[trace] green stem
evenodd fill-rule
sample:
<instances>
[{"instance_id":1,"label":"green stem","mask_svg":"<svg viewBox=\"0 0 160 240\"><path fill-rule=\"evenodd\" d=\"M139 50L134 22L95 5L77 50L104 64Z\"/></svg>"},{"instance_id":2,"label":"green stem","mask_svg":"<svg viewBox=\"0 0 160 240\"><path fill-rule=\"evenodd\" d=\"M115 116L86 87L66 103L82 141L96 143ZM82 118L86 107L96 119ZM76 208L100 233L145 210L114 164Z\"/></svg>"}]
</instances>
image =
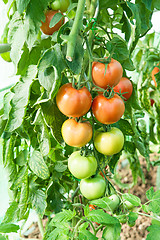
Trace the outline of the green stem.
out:
<instances>
[{"instance_id":1,"label":"green stem","mask_svg":"<svg viewBox=\"0 0 160 240\"><path fill-rule=\"evenodd\" d=\"M71 239L74 239L75 234L77 238L78 234L78 228L84 221L84 219L80 219L77 223L74 229L73 234L73 238Z\"/></svg>"},{"instance_id":2,"label":"green stem","mask_svg":"<svg viewBox=\"0 0 160 240\"><path fill-rule=\"evenodd\" d=\"M0 88L0 92L2 92L9 89L13 86L13 84L8 86L7 86L1 89Z\"/></svg>"},{"instance_id":3,"label":"green stem","mask_svg":"<svg viewBox=\"0 0 160 240\"><path fill-rule=\"evenodd\" d=\"M160 220L157 218L153 216L143 213L137 212L139 215L145 216L156 220L160 222Z\"/></svg>"},{"instance_id":4,"label":"green stem","mask_svg":"<svg viewBox=\"0 0 160 240\"><path fill-rule=\"evenodd\" d=\"M84 13L85 7L85 1L87 0L79 0L78 3L76 14L71 31L69 35L67 46L67 53L66 57L68 61L72 61L73 59L74 54L75 50L76 42L80 28L82 27L82 21Z\"/></svg>"},{"instance_id":5,"label":"green stem","mask_svg":"<svg viewBox=\"0 0 160 240\"><path fill-rule=\"evenodd\" d=\"M156 189L159 190L160 190L160 166L158 166L157 171L156 184Z\"/></svg>"},{"instance_id":6,"label":"green stem","mask_svg":"<svg viewBox=\"0 0 160 240\"><path fill-rule=\"evenodd\" d=\"M0 44L0 54L7 52L9 52L11 49L11 45L9 44Z\"/></svg>"},{"instance_id":7,"label":"green stem","mask_svg":"<svg viewBox=\"0 0 160 240\"><path fill-rule=\"evenodd\" d=\"M41 217L38 215L38 225L42 238L43 238L45 232L44 229Z\"/></svg>"}]
</instances>

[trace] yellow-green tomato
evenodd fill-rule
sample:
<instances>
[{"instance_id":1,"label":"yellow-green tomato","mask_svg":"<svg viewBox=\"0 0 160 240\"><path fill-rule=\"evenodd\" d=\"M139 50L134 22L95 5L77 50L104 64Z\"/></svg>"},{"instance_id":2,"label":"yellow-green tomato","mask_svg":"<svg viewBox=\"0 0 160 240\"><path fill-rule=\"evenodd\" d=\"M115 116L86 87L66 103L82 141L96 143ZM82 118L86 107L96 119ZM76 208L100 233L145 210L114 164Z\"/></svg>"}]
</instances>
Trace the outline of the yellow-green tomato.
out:
<instances>
[{"instance_id":1,"label":"yellow-green tomato","mask_svg":"<svg viewBox=\"0 0 160 240\"><path fill-rule=\"evenodd\" d=\"M123 147L124 143L124 136L122 132L118 128L114 127L109 131L107 132L97 132L94 139L95 149L96 147L97 151L105 155L112 155L117 153L120 152Z\"/></svg>"},{"instance_id":2,"label":"yellow-green tomato","mask_svg":"<svg viewBox=\"0 0 160 240\"><path fill-rule=\"evenodd\" d=\"M124 203L128 210L130 210L134 208L135 206L130 202L126 200Z\"/></svg>"},{"instance_id":3,"label":"yellow-green tomato","mask_svg":"<svg viewBox=\"0 0 160 240\"><path fill-rule=\"evenodd\" d=\"M88 157L82 156L80 155L80 151L76 151L71 154L68 160L68 166L69 170L75 178L81 179L88 178L94 174L95 174L97 167L97 162L94 156L86 156Z\"/></svg>"},{"instance_id":4,"label":"yellow-green tomato","mask_svg":"<svg viewBox=\"0 0 160 240\"><path fill-rule=\"evenodd\" d=\"M119 197L115 194L112 195L107 198L111 201L108 203L108 209L114 211L118 206L120 202L120 201Z\"/></svg>"},{"instance_id":5,"label":"yellow-green tomato","mask_svg":"<svg viewBox=\"0 0 160 240\"><path fill-rule=\"evenodd\" d=\"M102 176L99 175L93 178L82 179L80 183L80 190L83 196L89 200L92 200L97 199L103 196L105 192L106 187L106 183Z\"/></svg>"},{"instance_id":6,"label":"yellow-green tomato","mask_svg":"<svg viewBox=\"0 0 160 240\"><path fill-rule=\"evenodd\" d=\"M51 3L51 8L54 10L60 10L62 12L66 12L68 8L70 3L69 0L56 0Z\"/></svg>"}]
</instances>

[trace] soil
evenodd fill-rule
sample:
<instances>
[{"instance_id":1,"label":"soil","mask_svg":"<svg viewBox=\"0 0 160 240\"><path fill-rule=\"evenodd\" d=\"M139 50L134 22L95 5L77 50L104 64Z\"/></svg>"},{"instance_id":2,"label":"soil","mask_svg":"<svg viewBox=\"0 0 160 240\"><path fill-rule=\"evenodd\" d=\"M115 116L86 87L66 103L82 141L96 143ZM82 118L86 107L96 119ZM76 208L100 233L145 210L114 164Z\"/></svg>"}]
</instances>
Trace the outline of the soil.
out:
<instances>
[{"instance_id":1,"label":"soil","mask_svg":"<svg viewBox=\"0 0 160 240\"><path fill-rule=\"evenodd\" d=\"M138 182L136 186L135 186L129 190L121 190L121 189L117 187L117 190L125 192L128 192L137 196L140 198L142 203L144 203L147 201L145 193L152 186L153 186L155 191L156 189L156 176L157 168L155 167L151 167L150 171L148 172L146 168L146 163L144 158L140 156L140 161L144 174L145 179L145 183L142 182L141 178L138 178ZM147 217L143 216L139 216L134 227L130 227L126 224L123 224L122 227L121 236L121 240L145 240L148 234L147 227L151 225L151 219ZM124 158L122 163L120 160L119 165L118 172L121 177L122 184L123 183L132 183L132 175L128 165L126 163L126 167L122 166L124 161ZM29 239L37 239L42 240L37 223L36 223L29 227L32 228L33 230L34 231L27 236L24 236L24 238ZM151 154L150 156L150 160L153 161L157 160L157 159L160 155L155 154ZM47 220L45 218L43 222L44 226L45 226ZM99 236L97 235L98 238L101 239L101 233L99 233Z\"/></svg>"}]
</instances>

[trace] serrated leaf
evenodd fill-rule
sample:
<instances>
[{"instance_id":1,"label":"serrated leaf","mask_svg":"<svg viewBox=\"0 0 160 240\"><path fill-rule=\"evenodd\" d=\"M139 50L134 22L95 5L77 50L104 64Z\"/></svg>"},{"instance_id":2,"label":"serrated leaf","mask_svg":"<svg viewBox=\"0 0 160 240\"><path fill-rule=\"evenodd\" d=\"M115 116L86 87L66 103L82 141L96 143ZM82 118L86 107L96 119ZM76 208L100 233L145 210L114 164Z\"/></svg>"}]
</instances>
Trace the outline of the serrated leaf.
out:
<instances>
[{"instance_id":1,"label":"serrated leaf","mask_svg":"<svg viewBox=\"0 0 160 240\"><path fill-rule=\"evenodd\" d=\"M16 189L19 187L21 187L22 183L23 185L23 181L26 177L27 175L28 177L28 167L26 166L22 167L21 167L17 173L16 177L11 187L11 190Z\"/></svg>"},{"instance_id":2,"label":"serrated leaf","mask_svg":"<svg viewBox=\"0 0 160 240\"><path fill-rule=\"evenodd\" d=\"M118 220L114 217L110 216L107 212L106 214L103 210L93 210L95 211L90 211L88 215L87 216L88 219L94 222L97 222L101 224L116 224Z\"/></svg>"},{"instance_id":3,"label":"serrated leaf","mask_svg":"<svg viewBox=\"0 0 160 240\"><path fill-rule=\"evenodd\" d=\"M152 7L158 9L156 10L160 10L160 1L158 0L153 0L152 3Z\"/></svg>"},{"instance_id":4,"label":"serrated leaf","mask_svg":"<svg viewBox=\"0 0 160 240\"><path fill-rule=\"evenodd\" d=\"M134 143L130 141L125 141L124 145L124 149L125 151L130 153L133 154L135 153L136 148Z\"/></svg>"},{"instance_id":5,"label":"serrated leaf","mask_svg":"<svg viewBox=\"0 0 160 240\"><path fill-rule=\"evenodd\" d=\"M0 235L0 240L7 240L1 233Z\"/></svg>"},{"instance_id":6,"label":"serrated leaf","mask_svg":"<svg viewBox=\"0 0 160 240\"><path fill-rule=\"evenodd\" d=\"M9 223L1 223L0 226L0 232L2 233L6 233L17 232L19 230L19 226L15 224Z\"/></svg>"},{"instance_id":7,"label":"serrated leaf","mask_svg":"<svg viewBox=\"0 0 160 240\"><path fill-rule=\"evenodd\" d=\"M130 212L128 216L128 222L131 223L135 222L136 221L138 217L138 213L132 212Z\"/></svg>"},{"instance_id":8,"label":"serrated leaf","mask_svg":"<svg viewBox=\"0 0 160 240\"><path fill-rule=\"evenodd\" d=\"M153 196L149 205L149 210L153 212L153 213L160 214L160 190L159 190L155 192Z\"/></svg>"},{"instance_id":9,"label":"serrated leaf","mask_svg":"<svg viewBox=\"0 0 160 240\"><path fill-rule=\"evenodd\" d=\"M16 0L17 5L17 9L19 13L20 14L24 13L23 12L26 8L30 1L31 0L24 0L26 1L22 0Z\"/></svg>"},{"instance_id":10,"label":"serrated leaf","mask_svg":"<svg viewBox=\"0 0 160 240\"><path fill-rule=\"evenodd\" d=\"M9 207L6 212L4 217L3 222L4 223L16 222L18 218L18 210L19 212L18 203L16 202L11 202Z\"/></svg>"},{"instance_id":11,"label":"serrated leaf","mask_svg":"<svg viewBox=\"0 0 160 240\"><path fill-rule=\"evenodd\" d=\"M40 152L38 151L33 151L33 152L29 160L29 166L34 173L39 177L43 179L47 179L50 175L49 170Z\"/></svg>"},{"instance_id":12,"label":"serrated leaf","mask_svg":"<svg viewBox=\"0 0 160 240\"><path fill-rule=\"evenodd\" d=\"M107 240L116 240L120 239L121 227L120 223L116 223L118 224L112 225L111 224L107 225L107 226L103 231L102 239Z\"/></svg>"},{"instance_id":13,"label":"serrated leaf","mask_svg":"<svg viewBox=\"0 0 160 240\"><path fill-rule=\"evenodd\" d=\"M82 229L84 230L80 230L79 233L79 240L97 240L99 239L88 230Z\"/></svg>"},{"instance_id":14,"label":"serrated leaf","mask_svg":"<svg viewBox=\"0 0 160 240\"><path fill-rule=\"evenodd\" d=\"M117 125L119 129L124 133L122 134L129 136L133 136L135 134L130 123L128 123L130 122L124 119L120 119L117 123L116 125Z\"/></svg>"},{"instance_id":15,"label":"serrated leaf","mask_svg":"<svg viewBox=\"0 0 160 240\"><path fill-rule=\"evenodd\" d=\"M150 232L147 236L146 240L152 240L157 239L158 240L160 235L160 227L157 225L152 225L150 226L146 229Z\"/></svg>"},{"instance_id":16,"label":"serrated leaf","mask_svg":"<svg viewBox=\"0 0 160 240\"><path fill-rule=\"evenodd\" d=\"M148 199L149 200L151 200L152 199L154 195L154 190L152 186L148 191L147 189L146 196Z\"/></svg>"},{"instance_id":17,"label":"serrated leaf","mask_svg":"<svg viewBox=\"0 0 160 240\"><path fill-rule=\"evenodd\" d=\"M61 15L63 14L59 12L55 14L51 20L49 26L51 28L55 26L60 20L63 20L61 19L65 16Z\"/></svg>"},{"instance_id":18,"label":"serrated leaf","mask_svg":"<svg viewBox=\"0 0 160 240\"><path fill-rule=\"evenodd\" d=\"M125 33L125 40L128 42L130 38L131 34L131 27L129 22L127 18L123 12L123 14L122 18L120 22L121 23L123 23L122 28L122 32Z\"/></svg>"},{"instance_id":19,"label":"serrated leaf","mask_svg":"<svg viewBox=\"0 0 160 240\"><path fill-rule=\"evenodd\" d=\"M10 102L12 98L14 95L12 92L8 92L4 95L3 100L4 112L3 119L8 119L9 118L9 114L11 107Z\"/></svg>"},{"instance_id":20,"label":"serrated leaf","mask_svg":"<svg viewBox=\"0 0 160 240\"><path fill-rule=\"evenodd\" d=\"M127 193L126 193L122 195L122 198L125 200L129 201L131 203L135 206L137 206L141 205L141 201L140 198L137 197L137 196Z\"/></svg>"},{"instance_id":21,"label":"serrated leaf","mask_svg":"<svg viewBox=\"0 0 160 240\"><path fill-rule=\"evenodd\" d=\"M15 160L15 163L20 166L24 166L26 164L27 160L28 151L26 150L22 150L22 152L21 150Z\"/></svg>"},{"instance_id":22,"label":"serrated leaf","mask_svg":"<svg viewBox=\"0 0 160 240\"><path fill-rule=\"evenodd\" d=\"M47 204L46 199L47 197L44 191L43 191L39 189L34 189L34 191L32 193L31 197L31 201L32 207L37 213L38 214L39 214L42 218L45 212L45 208L46 210Z\"/></svg>"},{"instance_id":23,"label":"serrated leaf","mask_svg":"<svg viewBox=\"0 0 160 240\"><path fill-rule=\"evenodd\" d=\"M61 194L62 190L62 186L58 183L56 182L52 182L54 183L48 188L47 193L47 210L52 211L54 211L56 213L60 212L62 210L63 206L63 201L64 197L62 193Z\"/></svg>"},{"instance_id":24,"label":"serrated leaf","mask_svg":"<svg viewBox=\"0 0 160 240\"><path fill-rule=\"evenodd\" d=\"M53 225L58 222L59 223L67 222L73 218L76 214L76 213L75 211L67 210L63 209L62 212L56 214L54 218L52 219L50 224Z\"/></svg>"},{"instance_id":25,"label":"serrated leaf","mask_svg":"<svg viewBox=\"0 0 160 240\"><path fill-rule=\"evenodd\" d=\"M61 161L57 162L55 166L55 170L58 172L63 172L67 169L67 165L65 165L61 162L59 162Z\"/></svg>"},{"instance_id":26,"label":"serrated leaf","mask_svg":"<svg viewBox=\"0 0 160 240\"><path fill-rule=\"evenodd\" d=\"M20 210L19 215L19 219L23 219L27 210L28 196L29 192L28 179L28 174L27 175L24 176L23 182L22 184L20 197L19 204L19 208ZM27 168L27 174L28 172L28 170Z\"/></svg>"}]
</instances>

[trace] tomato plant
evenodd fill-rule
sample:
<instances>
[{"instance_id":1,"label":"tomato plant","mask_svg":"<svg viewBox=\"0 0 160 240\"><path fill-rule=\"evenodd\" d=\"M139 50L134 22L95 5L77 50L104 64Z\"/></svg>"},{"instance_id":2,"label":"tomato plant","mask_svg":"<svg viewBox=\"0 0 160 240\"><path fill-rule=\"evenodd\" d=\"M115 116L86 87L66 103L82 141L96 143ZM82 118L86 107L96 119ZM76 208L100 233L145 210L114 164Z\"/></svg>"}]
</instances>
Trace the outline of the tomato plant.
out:
<instances>
[{"instance_id":1,"label":"tomato plant","mask_svg":"<svg viewBox=\"0 0 160 240\"><path fill-rule=\"evenodd\" d=\"M100 122L104 124L112 124L116 122L121 118L124 113L125 109L125 106L123 101L120 96L119 97L116 93L112 98L109 98L109 99L100 94L93 99L92 107L92 111L96 119Z\"/></svg>"},{"instance_id":2,"label":"tomato plant","mask_svg":"<svg viewBox=\"0 0 160 240\"><path fill-rule=\"evenodd\" d=\"M91 106L92 98L90 93L86 87L81 87L83 88L76 90L78 89L73 88L71 83L66 83L68 84L65 84L60 88L56 97L56 102L59 109L63 114L69 117L78 117L82 116L88 112Z\"/></svg>"},{"instance_id":3,"label":"tomato plant","mask_svg":"<svg viewBox=\"0 0 160 240\"><path fill-rule=\"evenodd\" d=\"M114 91L118 93L121 93L123 96L125 101L129 99L131 97L133 89L132 83L131 82L128 78L122 77L119 83L114 87Z\"/></svg>"},{"instance_id":4,"label":"tomato plant","mask_svg":"<svg viewBox=\"0 0 160 240\"><path fill-rule=\"evenodd\" d=\"M106 132L99 132L97 131L96 135L95 133L94 143L95 147L97 150L99 152L106 155L112 155L117 153L120 152L123 147L124 143L124 136L122 132L117 128L113 127L110 131Z\"/></svg>"},{"instance_id":5,"label":"tomato plant","mask_svg":"<svg viewBox=\"0 0 160 240\"><path fill-rule=\"evenodd\" d=\"M56 23L54 27L51 27L49 26L52 19L57 12L58 14L58 11L51 10L47 10L49 11L46 11L45 16L45 20L46 21L42 22L41 29L44 34L48 35L52 35L54 32L59 30L59 29L62 25L64 21L62 19L57 23Z\"/></svg>"},{"instance_id":6,"label":"tomato plant","mask_svg":"<svg viewBox=\"0 0 160 240\"><path fill-rule=\"evenodd\" d=\"M105 192L106 187L106 183L102 176L98 175L97 176L92 178L82 179L80 183L80 190L83 196L88 199L91 200L99 198L103 196Z\"/></svg>"},{"instance_id":7,"label":"tomato plant","mask_svg":"<svg viewBox=\"0 0 160 240\"><path fill-rule=\"evenodd\" d=\"M94 174L95 174L97 167L97 162L94 156L81 156L80 152L78 151L76 151L71 154L68 160L68 167L70 171L73 175L75 177L79 179L89 178L90 177Z\"/></svg>"},{"instance_id":8,"label":"tomato plant","mask_svg":"<svg viewBox=\"0 0 160 240\"><path fill-rule=\"evenodd\" d=\"M100 62L93 62L92 69L92 77L94 84L100 87L105 89L109 86L112 87L118 84L122 76L123 72L123 70L121 65L119 62L112 58L110 62L107 65L107 69L105 69L105 64Z\"/></svg>"},{"instance_id":9,"label":"tomato plant","mask_svg":"<svg viewBox=\"0 0 160 240\"><path fill-rule=\"evenodd\" d=\"M56 0L51 3L51 8L54 10L60 10L62 12L66 12L68 8L70 3L69 0Z\"/></svg>"}]
</instances>

